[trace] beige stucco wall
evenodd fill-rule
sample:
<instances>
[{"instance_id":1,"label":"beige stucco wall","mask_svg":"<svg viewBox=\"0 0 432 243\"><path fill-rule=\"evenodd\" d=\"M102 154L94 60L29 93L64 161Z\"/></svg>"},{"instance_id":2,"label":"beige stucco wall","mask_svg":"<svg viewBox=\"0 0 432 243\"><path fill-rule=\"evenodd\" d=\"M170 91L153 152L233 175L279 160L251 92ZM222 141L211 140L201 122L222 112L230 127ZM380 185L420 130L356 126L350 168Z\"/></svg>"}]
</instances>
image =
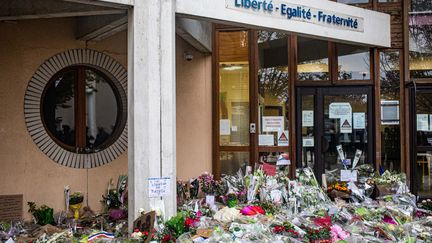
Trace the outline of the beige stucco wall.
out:
<instances>
[{"instance_id":1,"label":"beige stucco wall","mask_svg":"<svg viewBox=\"0 0 432 243\"><path fill-rule=\"evenodd\" d=\"M85 48L85 42L76 41L74 36L75 22L71 17L63 19L19 21L15 23L0 23L0 160L0 195L17 194L24 194L24 217L29 218L26 202L33 201L39 204L46 204L52 207L57 211L64 209L63 186L70 185L73 191L87 192L87 184L89 205L95 210L101 210L101 195L105 193L108 181L112 178L116 182L119 175L127 174L127 152L108 165L88 170L80 169L74 169L62 166L52 161L37 148L27 131L23 113L23 103L25 90L28 82L38 67L48 58L67 49L80 48ZM211 57L200 54L182 40L177 37L177 143L177 162L178 178L185 179L196 176L202 172L211 170ZM88 48L96 49L114 58L126 67L127 57L127 33L123 32L101 42L88 44ZM183 51L191 51L194 55L194 60L190 62L184 61L183 56Z\"/></svg>"},{"instance_id":2,"label":"beige stucco wall","mask_svg":"<svg viewBox=\"0 0 432 243\"><path fill-rule=\"evenodd\" d=\"M70 185L73 191L87 192L88 183L88 200L91 207L95 210L101 210L100 201L110 177L116 182L119 175L127 173L127 152L108 165L89 170L79 169L74 169L62 166L54 162L44 155L34 143L27 131L23 113L24 94L28 82L38 67L45 60L57 53L74 48L85 48L85 42L76 41L74 36L75 22L72 18L66 19L19 21L15 23L0 23L0 142L0 195L9 194L24 194L24 216L28 218L26 202L33 201L39 204L46 204L59 210L64 208L63 186ZM123 32L97 44L89 43L88 47L105 52L126 67L127 53L127 33Z\"/></svg>"},{"instance_id":3,"label":"beige stucco wall","mask_svg":"<svg viewBox=\"0 0 432 243\"><path fill-rule=\"evenodd\" d=\"M177 174L178 178L183 180L198 176L205 171L211 172L212 150L212 91L211 56L202 54L198 52L191 46L185 42L180 37L176 37L176 49L177 107ZM185 51L191 52L194 57L192 61L186 61L183 56Z\"/></svg>"}]
</instances>

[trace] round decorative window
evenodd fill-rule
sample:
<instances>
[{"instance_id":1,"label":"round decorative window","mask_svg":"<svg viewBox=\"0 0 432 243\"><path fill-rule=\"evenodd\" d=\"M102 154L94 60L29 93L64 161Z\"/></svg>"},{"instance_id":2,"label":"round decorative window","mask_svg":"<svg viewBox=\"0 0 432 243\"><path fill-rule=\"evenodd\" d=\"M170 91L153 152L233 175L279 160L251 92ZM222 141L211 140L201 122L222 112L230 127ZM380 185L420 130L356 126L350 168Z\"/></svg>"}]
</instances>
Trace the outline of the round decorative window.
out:
<instances>
[{"instance_id":1,"label":"round decorative window","mask_svg":"<svg viewBox=\"0 0 432 243\"><path fill-rule=\"evenodd\" d=\"M116 158L127 149L127 131L126 127L127 113L126 95L127 71L120 64L110 57L94 50L82 49L76 49L55 55L43 63L38 69L30 81L26 91L24 107L27 126L28 130L34 141L41 150L53 160L65 166L76 168L93 168L108 163Z\"/></svg>"}]
</instances>

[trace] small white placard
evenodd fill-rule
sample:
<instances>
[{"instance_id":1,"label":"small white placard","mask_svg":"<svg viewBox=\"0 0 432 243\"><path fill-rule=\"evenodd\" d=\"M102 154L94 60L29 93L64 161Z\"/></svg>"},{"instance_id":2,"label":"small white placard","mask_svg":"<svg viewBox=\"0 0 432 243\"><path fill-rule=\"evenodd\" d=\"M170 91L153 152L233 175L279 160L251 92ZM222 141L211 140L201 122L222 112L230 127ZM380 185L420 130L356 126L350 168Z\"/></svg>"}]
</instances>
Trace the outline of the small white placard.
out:
<instances>
[{"instance_id":1,"label":"small white placard","mask_svg":"<svg viewBox=\"0 0 432 243\"><path fill-rule=\"evenodd\" d=\"M230 120L228 119L221 119L220 122L220 126L219 131L220 129L220 135L230 135Z\"/></svg>"},{"instance_id":2,"label":"small white placard","mask_svg":"<svg viewBox=\"0 0 432 243\"><path fill-rule=\"evenodd\" d=\"M428 131L429 129L429 115L427 114L417 114L417 131Z\"/></svg>"},{"instance_id":3,"label":"small white placard","mask_svg":"<svg viewBox=\"0 0 432 243\"><path fill-rule=\"evenodd\" d=\"M149 188L149 196L150 198L154 198L166 196L170 193L170 181L171 181L170 177L163 177L161 178L148 178Z\"/></svg>"},{"instance_id":4,"label":"small white placard","mask_svg":"<svg viewBox=\"0 0 432 243\"><path fill-rule=\"evenodd\" d=\"M206 203L211 206L215 205L215 196L213 195L206 195Z\"/></svg>"},{"instance_id":5,"label":"small white placard","mask_svg":"<svg viewBox=\"0 0 432 243\"><path fill-rule=\"evenodd\" d=\"M351 103L343 102L334 102L329 105L329 118L335 119L336 118L348 117L352 117L352 108L350 104Z\"/></svg>"},{"instance_id":6,"label":"small white placard","mask_svg":"<svg viewBox=\"0 0 432 243\"><path fill-rule=\"evenodd\" d=\"M302 143L303 147L314 147L314 137L303 137L302 139Z\"/></svg>"},{"instance_id":7,"label":"small white placard","mask_svg":"<svg viewBox=\"0 0 432 243\"><path fill-rule=\"evenodd\" d=\"M313 127L314 125L314 111L312 110L303 110L302 113L302 127Z\"/></svg>"},{"instance_id":8,"label":"small white placard","mask_svg":"<svg viewBox=\"0 0 432 243\"><path fill-rule=\"evenodd\" d=\"M236 126L232 126L231 129L232 132L237 132L238 131L238 127Z\"/></svg>"},{"instance_id":9,"label":"small white placard","mask_svg":"<svg viewBox=\"0 0 432 243\"><path fill-rule=\"evenodd\" d=\"M278 146L289 146L289 134L288 130L283 130L285 131L278 131L278 138L277 143L278 141Z\"/></svg>"},{"instance_id":10,"label":"small white placard","mask_svg":"<svg viewBox=\"0 0 432 243\"><path fill-rule=\"evenodd\" d=\"M259 146L274 146L274 135L259 135L258 139L259 141Z\"/></svg>"},{"instance_id":11,"label":"small white placard","mask_svg":"<svg viewBox=\"0 0 432 243\"><path fill-rule=\"evenodd\" d=\"M282 116L263 116L262 118L263 128L263 132L274 132L283 131L284 129L284 117Z\"/></svg>"},{"instance_id":12,"label":"small white placard","mask_svg":"<svg viewBox=\"0 0 432 243\"><path fill-rule=\"evenodd\" d=\"M340 178L342 178L339 180L343 181L348 182L346 181L351 181L356 182L357 180L357 170L341 170Z\"/></svg>"},{"instance_id":13,"label":"small white placard","mask_svg":"<svg viewBox=\"0 0 432 243\"><path fill-rule=\"evenodd\" d=\"M366 127L366 118L365 113L353 113L353 128L356 129L365 129Z\"/></svg>"}]
</instances>

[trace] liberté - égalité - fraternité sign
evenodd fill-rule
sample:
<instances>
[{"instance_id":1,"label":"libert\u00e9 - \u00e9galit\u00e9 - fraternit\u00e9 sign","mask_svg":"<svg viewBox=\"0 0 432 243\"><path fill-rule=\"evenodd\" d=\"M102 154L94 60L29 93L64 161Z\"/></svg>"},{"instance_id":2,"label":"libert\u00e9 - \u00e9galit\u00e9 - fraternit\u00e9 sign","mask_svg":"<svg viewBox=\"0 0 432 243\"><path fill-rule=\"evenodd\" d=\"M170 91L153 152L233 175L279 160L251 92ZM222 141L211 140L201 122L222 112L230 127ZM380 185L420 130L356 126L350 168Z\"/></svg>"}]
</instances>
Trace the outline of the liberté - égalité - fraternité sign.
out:
<instances>
[{"instance_id":1,"label":"libert\u00e9 - \u00e9galit\u00e9 - fraternit\u00e9 sign","mask_svg":"<svg viewBox=\"0 0 432 243\"><path fill-rule=\"evenodd\" d=\"M300 4L293 4L278 0L226 0L226 8L272 17L277 18L284 18L290 21L299 21L311 23L332 28L363 32L364 31L363 24L364 21L362 17L352 16L335 12L311 7Z\"/></svg>"}]
</instances>

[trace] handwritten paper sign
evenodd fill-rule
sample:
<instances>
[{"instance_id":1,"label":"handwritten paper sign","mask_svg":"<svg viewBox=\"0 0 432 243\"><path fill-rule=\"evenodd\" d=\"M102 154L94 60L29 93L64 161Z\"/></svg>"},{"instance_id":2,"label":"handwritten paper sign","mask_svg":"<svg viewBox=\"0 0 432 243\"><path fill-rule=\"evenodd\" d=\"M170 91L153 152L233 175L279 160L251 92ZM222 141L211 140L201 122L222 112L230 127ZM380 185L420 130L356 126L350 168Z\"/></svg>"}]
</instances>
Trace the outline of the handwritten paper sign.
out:
<instances>
[{"instance_id":1,"label":"handwritten paper sign","mask_svg":"<svg viewBox=\"0 0 432 243\"><path fill-rule=\"evenodd\" d=\"M5 221L7 222L13 220L21 220L23 217L22 213L23 211L23 195L0 195L0 221Z\"/></svg>"},{"instance_id":2,"label":"handwritten paper sign","mask_svg":"<svg viewBox=\"0 0 432 243\"><path fill-rule=\"evenodd\" d=\"M154 198L166 196L170 193L170 185L171 179L168 177L165 177L161 178L150 178L148 179L149 187L149 196L150 198Z\"/></svg>"},{"instance_id":3,"label":"handwritten paper sign","mask_svg":"<svg viewBox=\"0 0 432 243\"><path fill-rule=\"evenodd\" d=\"M357 180L357 170L341 170L341 176L340 174L341 181L345 181L346 182L351 181L356 182Z\"/></svg>"}]
</instances>

